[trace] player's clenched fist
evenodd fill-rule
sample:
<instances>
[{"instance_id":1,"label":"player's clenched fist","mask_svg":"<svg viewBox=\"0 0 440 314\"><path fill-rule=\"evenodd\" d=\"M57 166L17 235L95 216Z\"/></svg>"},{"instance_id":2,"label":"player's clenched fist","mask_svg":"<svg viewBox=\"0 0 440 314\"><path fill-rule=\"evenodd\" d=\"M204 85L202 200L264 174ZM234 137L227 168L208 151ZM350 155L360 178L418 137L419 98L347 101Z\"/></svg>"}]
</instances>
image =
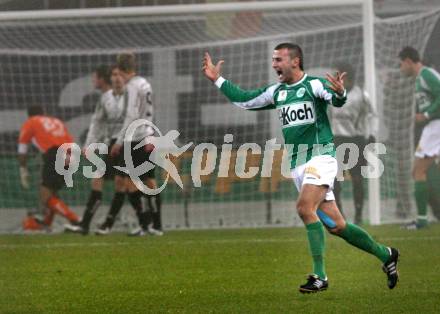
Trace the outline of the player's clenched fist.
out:
<instances>
[{"instance_id":1,"label":"player's clenched fist","mask_svg":"<svg viewBox=\"0 0 440 314\"><path fill-rule=\"evenodd\" d=\"M221 67L224 62L224 60L220 60L216 65L213 64L210 55L206 51L204 57L203 61L203 65L202 70L205 76L209 79L214 82L220 77L221 69Z\"/></svg>"}]
</instances>

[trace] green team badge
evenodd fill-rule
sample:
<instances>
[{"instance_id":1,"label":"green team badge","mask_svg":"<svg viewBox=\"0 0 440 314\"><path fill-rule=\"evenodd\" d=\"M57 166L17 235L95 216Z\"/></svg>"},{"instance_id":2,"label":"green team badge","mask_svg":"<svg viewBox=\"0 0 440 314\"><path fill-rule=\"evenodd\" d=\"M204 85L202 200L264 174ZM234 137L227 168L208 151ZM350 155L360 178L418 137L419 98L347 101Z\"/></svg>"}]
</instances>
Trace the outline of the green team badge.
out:
<instances>
[{"instance_id":1,"label":"green team badge","mask_svg":"<svg viewBox=\"0 0 440 314\"><path fill-rule=\"evenodd\" d=\"M299 89L296 94L296 97L300 98L304 96L305 92L305 88L303 87Z\"/></svg>"}]
</instances>

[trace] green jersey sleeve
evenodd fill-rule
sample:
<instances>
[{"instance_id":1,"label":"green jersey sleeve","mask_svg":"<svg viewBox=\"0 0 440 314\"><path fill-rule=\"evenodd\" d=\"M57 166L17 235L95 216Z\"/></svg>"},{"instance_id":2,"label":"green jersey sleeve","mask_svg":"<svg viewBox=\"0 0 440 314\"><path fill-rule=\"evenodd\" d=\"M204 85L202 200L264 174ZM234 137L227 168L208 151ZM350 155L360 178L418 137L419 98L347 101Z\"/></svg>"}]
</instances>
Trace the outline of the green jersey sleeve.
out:
<instances>
[{"instance_id":1,"label":"green jersey sleeve","mask_svg":"<svg viewBox=\"0 0 440 314\"><path fill-rule=\"evenodd\" d=\"M276 84L261 88L253 90L244 90L227 80L221 77L214 83L228 99L235 105L241 108L251 110L266 110L275 108L274 99L274 94L276 90L281 84Z\"/></svg>"},{"instance_id":2,"label":"green jersey sleeve","mask_svg":"<svg viewBox=\"0 0 440 314\"><path fill-rule=\"evenodd\" d=\"M312 88L314 96L323 100L330 105L337 107L341 107L345 104L347 97L346 98L347 93L345 89L342 96L338 94L328 87L328 81L322 78L317 78L310 81L310 84Z\"/></svg>"},{"instance_id":3,"label":"green jersey sleeve","mask_svg":"<svg viewBox=\"0 0 440 314\"><path fill-rule=\"evenodd\" d=\"M429 88L432 99L431 104L423 111L429 119L436 119L440 118L440 76L436 73L430 70L425 69L421 74L423 79Z\"/></svg>"}]
</instances>

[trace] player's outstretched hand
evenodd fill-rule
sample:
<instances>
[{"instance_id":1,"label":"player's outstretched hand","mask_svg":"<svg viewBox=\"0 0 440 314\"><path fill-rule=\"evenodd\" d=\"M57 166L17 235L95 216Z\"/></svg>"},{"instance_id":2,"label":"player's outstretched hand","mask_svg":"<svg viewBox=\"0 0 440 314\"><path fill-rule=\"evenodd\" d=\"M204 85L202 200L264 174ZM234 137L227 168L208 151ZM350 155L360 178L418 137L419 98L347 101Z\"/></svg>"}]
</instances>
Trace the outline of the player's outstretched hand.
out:
<instances>
[{"instance_id":1,"label":"player's outstretched hand","mask_svg":"<svg viewBox=\"0 0 440 314\"><path fill-rule=\"evenodd\" d=\"M224 60L220 60L215 66L212 62L212 60L208 52L205 52L204 58L203 61L203 65L202 70L205 76L209 79L214 82L220 77L221 69L221 67L224 62Z\"/></svg>"},{"instance_id":2,"label":"player's outstretched hand","mask_svg":"<svg viewBox=\"0 0 440 314\"><path fill-rule=\"evenodd\" d=\"M332 75L328 73L326 74L326 78L329 82L329 88L336 92L337 94L342 96L343 95L345 90L344 83L344 77L345 77L347 73L346 72L340 73L341 72L336 72L336 76L332 76Z\"/></svg>"}]
</instances>

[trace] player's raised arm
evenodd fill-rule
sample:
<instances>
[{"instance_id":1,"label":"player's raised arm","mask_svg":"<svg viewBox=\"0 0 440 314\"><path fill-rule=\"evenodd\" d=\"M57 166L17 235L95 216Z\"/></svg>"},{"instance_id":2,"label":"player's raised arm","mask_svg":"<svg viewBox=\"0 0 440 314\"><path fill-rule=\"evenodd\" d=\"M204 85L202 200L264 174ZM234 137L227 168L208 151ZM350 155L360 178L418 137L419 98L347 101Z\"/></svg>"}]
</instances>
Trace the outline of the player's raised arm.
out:
<instances>
[{"instance_id":1,"label":"player's raised arm","mask_svg":"<svg viewBox=\"0 0 440 314\"><path fill-rule=\"evenodd\" d=\"M341 73L338 71L335 76L332 76L332 75L328 73L326 74L326 78L329 82L329 88L334 91L334 92L340 96L343 96L345 92L344 81L344 79L347 74L346 72Z\"/></svg>"},{"instance_id":2,"label":"player's raised arm","mask_svg":"<svg viewBox=\"0 0 440 314\"><path fill-rule=\"evenodd\" d=\"M335 77L328 73L326 74L326 78L328 82L324 88L324 90L329 91L333 95L324 97L328 101L335 107L342 107L346 102L346 96L347 92L344 86L344 78L347 73L345 72L341 73L337 72Z\"/></svg>"},{"instance_id":3,"label":"player's raised arm","mask_svg":"<svg viewBox=\"0 0 440 314\"><path fill-rule=\"evenodd\" d=\"M204 58L203 61L203 66L202 68L203 72L207 78L213 82L214 82L220 77L221 73L221 67L224 62L224 60L220 60L215 66L212 62L212 61L211 57L208 52L205 52Z\"/></svg>"},{"instance_id":4,"label":"player's raised arm","mask_svg":"<svg viewBox=\"0 0 440 314\"><path fill-rule=\"evenodd\" d=\"M315 97L320 98L324 100L328 103L336 107L340 107L344 105L346 101L346 97L347 93L344 84L344 78L346 74L345 72L340 74L338 71L334 77L328 73L326 75L326 79L320 78L315 79L310 82L314 93Z\"/></svg>"},{"instance_id":5,"label":"player's raised arm","mask_svg":"<svg viewBox=\"0 0 440 314\"><path fill-rule=\"evenodd\" d=\"M244 90L225 79L221 75L221 67L224 62L222 59L215 65L213 63L209 53L206 52L204 56L202 70L205 76L214 83L233 104L241 108L254 110L269 109L275 108L273 96L275 91L279 84L275 84L270 86L254 90Z\"/></svg>"}]
</instances>

